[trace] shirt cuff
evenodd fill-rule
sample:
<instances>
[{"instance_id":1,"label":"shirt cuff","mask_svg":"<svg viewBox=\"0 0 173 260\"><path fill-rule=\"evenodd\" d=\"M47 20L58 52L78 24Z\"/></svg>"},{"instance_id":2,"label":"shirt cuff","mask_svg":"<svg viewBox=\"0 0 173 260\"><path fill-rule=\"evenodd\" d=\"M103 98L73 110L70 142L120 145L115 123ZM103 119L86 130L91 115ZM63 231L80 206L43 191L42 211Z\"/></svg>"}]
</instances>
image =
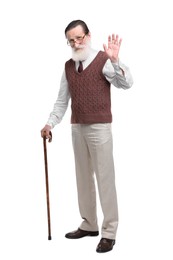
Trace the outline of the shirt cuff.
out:
<instances>
[{"instance_id":1,"label":"shirt cuff","mask_svg":"<svg viewBox=\"0 0 173 260\"><path fill-rule=\"evenodd\" d=\"M121 75L123 70L124 72L123 66L121 66L121 64L119 60L116 62L112 62L113 68L114 66L115 72L116 72L120 73L121 71Z\"/></svg>"},{"instance_id":2,"label":"shirt cuff","mask_svg":"<svg viewBox=\"0 0 173 260\"><path fill-rule=\"evenodd\" d=\"M118 70L120 69L120 61L119 60L116 62L112 62L113 67Z\"/></svg>"}]
</instances>

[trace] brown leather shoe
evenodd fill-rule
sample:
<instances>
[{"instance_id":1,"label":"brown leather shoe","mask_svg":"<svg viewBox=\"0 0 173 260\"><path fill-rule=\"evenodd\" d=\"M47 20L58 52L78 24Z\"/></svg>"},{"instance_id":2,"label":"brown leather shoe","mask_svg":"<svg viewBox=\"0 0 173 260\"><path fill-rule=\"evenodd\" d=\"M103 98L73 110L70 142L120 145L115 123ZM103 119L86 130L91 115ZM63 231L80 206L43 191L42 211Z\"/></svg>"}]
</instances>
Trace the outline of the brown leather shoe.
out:
<instances>
[{"instance_id":1,"label":"brown leather shoe","mask_svg":"<svg viewBox=\"0 0 173 260\"><path fill-rule=\"evenodd\" d=\"M114 245L115 245L115 240L105 238L101 238L101 239L98 245L97 246L96 250L98 253L102 253L107 252L112 250Z\"/></svg>"},{"instance_id":2,"label":"brown leather shoe","mask_svg":"<svg viewBox=\"0 0 173 260\"><path fill-rule=\"evenodd\" d=\"M87 236L98 236L99 234L99 232L97 231L89 231L81 230L79 227L78 229L72 232L66 234L65 237L71 239L76 239L81 238Z\"/></svg>"}]
</instances>

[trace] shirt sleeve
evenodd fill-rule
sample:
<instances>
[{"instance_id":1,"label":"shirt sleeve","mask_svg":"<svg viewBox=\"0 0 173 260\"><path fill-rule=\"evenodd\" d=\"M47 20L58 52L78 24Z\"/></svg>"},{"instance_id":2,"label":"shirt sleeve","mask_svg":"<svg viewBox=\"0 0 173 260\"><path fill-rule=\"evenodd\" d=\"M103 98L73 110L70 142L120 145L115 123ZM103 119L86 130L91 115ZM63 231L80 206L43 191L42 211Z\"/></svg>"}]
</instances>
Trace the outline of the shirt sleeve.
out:
<instances>
[{"instance_id":1,"label":"shirt sleeve","mask_svg":"<svg viewBox=\"0 0 173 260\"><path fill-rule=\"evenodd\" d=\"M118 88L128 89L129 88L133 85L133 79L129 69L127 66L123 64L120 60L116 63L112 63L110 59L108 59L105 64L103 68L103 73L107 80L113 85Z\"/></svg>"},{"instance_id":2,"label":"shirt sleeve","mask_svg":"<svg viewBox=\"0 0 173 260\"><path fill-rule=\"evenodd\" d=\"M51 126L52 129L56 124L60 123L63 117L64 116L67 109L69 100L70 98L70 94L68 86L68 84L65 73L65 69L64 72L63 72L60 84L60 87L57 99L54 105L52 112L51 112L47 122L47 124Z\"/></svg>"}]
</instances>

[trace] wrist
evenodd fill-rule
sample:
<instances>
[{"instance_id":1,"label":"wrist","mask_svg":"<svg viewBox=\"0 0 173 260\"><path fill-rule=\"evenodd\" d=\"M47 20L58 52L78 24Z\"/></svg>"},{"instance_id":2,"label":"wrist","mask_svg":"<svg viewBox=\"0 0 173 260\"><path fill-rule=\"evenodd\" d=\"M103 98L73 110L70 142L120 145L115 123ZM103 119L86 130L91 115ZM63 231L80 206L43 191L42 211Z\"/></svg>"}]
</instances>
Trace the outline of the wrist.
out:
<instances>
[{"instance_id":1,"label":"wrist","mask_svg":"<svg viewBox=\"0 0 173 260\"><path fill-rule=\"evenodd\" d=\"M116 65L119 66L119 59L111 59L111 62Z\"/></svg>"}]
</instances>

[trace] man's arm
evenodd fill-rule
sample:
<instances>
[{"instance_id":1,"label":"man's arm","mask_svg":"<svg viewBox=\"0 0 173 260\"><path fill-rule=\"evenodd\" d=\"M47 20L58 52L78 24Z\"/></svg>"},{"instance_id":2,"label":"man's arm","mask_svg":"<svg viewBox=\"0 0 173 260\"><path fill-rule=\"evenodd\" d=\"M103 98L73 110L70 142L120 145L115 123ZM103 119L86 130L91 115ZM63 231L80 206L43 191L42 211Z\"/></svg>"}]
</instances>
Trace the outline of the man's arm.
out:
<instances>
[{"instance_id":1,"label":"man's arm","mask_svg":"<svg viewBox=\"0 0 173 260\"><path fill-rule=\"evenodd\" d=\"M70 95L69 91L68 84L65 73L65 70L62 75L61 81L60 83L60 87L57 99L54 105L52 112L51 112L47 122L47 125L50 125L52 129L56 124L60 123L67 109L69 100L70 99Z\"/></svg>"},{"instance_id":2,"label":"man's arm","mask_svg":"<svg viewBox=\"0 0 173 260\"><path fill-rule=\"evenodd\" d=\"M103 69L103 73L108 81L115 86L119 88L127 89L131 87L133 83L133 81L129 68L122 63L120 62L119 57L120 45L121 47L122 40L118 35L112 34L112 36L108 36L108 45L104 44L103 45L104 50L107 55L108 59L109 58L105 65Z\"/></svg>"}]
</instances>

